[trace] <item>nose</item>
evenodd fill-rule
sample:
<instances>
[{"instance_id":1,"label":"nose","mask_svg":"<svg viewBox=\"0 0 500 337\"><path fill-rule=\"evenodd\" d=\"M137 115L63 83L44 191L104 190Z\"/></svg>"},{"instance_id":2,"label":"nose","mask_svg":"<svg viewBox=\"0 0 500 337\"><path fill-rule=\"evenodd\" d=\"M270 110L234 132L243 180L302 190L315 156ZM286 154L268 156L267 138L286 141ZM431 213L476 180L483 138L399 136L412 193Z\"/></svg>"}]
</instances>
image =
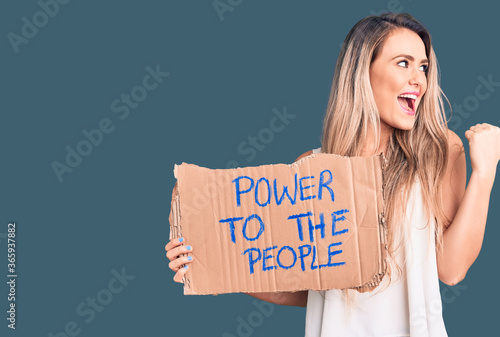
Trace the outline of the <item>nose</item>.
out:
<instances>
[{"instance_id":1,"label":"nose","mask_svg":"<svg viewBox=\"0 0 500 337\"><path fill-rule=\"evenodd\" d=\"M411 75L409 83L410 83L410 85L418 87L422 87L425 82L426 82L426 78L425 73L422 72L418 70L414 70Z\"/></svg>"}]
</instances>

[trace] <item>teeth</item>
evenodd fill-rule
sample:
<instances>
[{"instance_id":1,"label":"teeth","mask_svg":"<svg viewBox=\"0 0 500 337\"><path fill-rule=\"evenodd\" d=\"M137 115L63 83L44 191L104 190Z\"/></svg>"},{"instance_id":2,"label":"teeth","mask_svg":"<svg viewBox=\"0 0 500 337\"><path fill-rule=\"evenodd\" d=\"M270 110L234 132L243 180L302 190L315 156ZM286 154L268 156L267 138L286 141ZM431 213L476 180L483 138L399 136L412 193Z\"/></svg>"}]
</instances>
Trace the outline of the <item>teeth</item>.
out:
<instances>
[{"instance_id":1,"label":"teeth","mask_svg":"<svg viewBox=\"0 0 500 337\"><path fill-rule=\"evenodd\" d=\"M412 99L416 100L417 96L413 94L404 94L397 96L399 97L403 97Z\"/></svg>"}]
</instances>

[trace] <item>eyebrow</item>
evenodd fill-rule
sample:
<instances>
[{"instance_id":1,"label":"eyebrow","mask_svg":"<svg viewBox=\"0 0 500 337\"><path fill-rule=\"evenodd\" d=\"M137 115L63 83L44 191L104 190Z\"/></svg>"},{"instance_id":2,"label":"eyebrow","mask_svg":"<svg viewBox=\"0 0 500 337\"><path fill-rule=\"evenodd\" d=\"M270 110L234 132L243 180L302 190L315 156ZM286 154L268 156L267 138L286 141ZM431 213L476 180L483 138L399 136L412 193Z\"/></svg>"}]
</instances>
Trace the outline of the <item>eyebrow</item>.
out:
<instances>
[{"instance_id":1,"label":"eyebrow","mask_svg":"<svg viewBox=\"0 0 500 337\"><path fill-rule=\"evenodd\" d=\"M407 58L411 61L413 62L415 60L413 56L405 54L400 54L396 56L392 59L395 59L399 57L403 57ZM422 59L420 63L429 63L429 61L426 57L426 59Z\"/></svg>"}]
</instances>

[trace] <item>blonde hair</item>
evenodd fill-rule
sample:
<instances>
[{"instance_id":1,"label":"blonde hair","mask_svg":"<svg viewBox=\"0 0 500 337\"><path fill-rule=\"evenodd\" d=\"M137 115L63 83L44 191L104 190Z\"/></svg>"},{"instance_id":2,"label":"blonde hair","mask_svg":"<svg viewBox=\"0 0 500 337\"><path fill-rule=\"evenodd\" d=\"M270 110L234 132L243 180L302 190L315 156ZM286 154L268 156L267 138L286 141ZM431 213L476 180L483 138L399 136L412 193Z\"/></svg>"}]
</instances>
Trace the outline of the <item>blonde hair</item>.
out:
<instances>
[{"instance_id":1,"label":"blonde hair","mask_svg":"<svg viewBox=\"0 0 500 337\"><path fill-rule=\"evenodd\" d=\"M448 155L447 128L442 95L446 98L439 85L439 71L436 57L432 48L430 35L426 28L408 13L385 13L379 16L371 15L362 19L351 29L344 42L337 60L331 91L323 125L322 152L348 156L359 156L368 139L369 132L375 136L374 155L380 143L380 119L370 82L369 73L370 66L380 53L384 42L391 32L398 29L408 29L418 34L424 43L429 64L426 74L427 80L427 89L416 112L416 120L413 128L408 131L395 129L390 137L385 158L384 181L385 217L388 229L388 255L392 260L396 252L402 245L403 241L395 242L404 227L401 222L405 215L405 206L409 199L411 188L417 177L420 182L424 207L428 219L436 223L434 235L437 250L441 247L443 229L449 222L443 211L441 196L441 185L446 168ZM391 269L388 265L389 284L391 279ZM396 265L399 276L402 268ZM345 295L349 298L349 292L344 290Z\"/></svg>"}]
</instances>

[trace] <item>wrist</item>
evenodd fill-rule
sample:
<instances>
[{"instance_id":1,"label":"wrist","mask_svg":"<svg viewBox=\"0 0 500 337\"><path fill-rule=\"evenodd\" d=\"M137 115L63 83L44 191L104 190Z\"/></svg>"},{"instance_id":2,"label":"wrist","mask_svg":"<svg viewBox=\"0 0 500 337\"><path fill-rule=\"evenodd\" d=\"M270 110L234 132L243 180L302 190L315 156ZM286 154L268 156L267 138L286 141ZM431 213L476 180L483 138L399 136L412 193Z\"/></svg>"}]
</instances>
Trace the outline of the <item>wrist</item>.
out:
<instances>
[{"instance_id":1,"label":"wrist","mask_svg":"<svg viewBox=\"0 0 500 337\"><path fill-rule=\"evenodd\" d=\"M475 180L479 182L482 186L491 188L493 185L495 178L496 170L488 171L472 170L470 181Z\"/></svg>"}]
</instances>

